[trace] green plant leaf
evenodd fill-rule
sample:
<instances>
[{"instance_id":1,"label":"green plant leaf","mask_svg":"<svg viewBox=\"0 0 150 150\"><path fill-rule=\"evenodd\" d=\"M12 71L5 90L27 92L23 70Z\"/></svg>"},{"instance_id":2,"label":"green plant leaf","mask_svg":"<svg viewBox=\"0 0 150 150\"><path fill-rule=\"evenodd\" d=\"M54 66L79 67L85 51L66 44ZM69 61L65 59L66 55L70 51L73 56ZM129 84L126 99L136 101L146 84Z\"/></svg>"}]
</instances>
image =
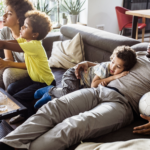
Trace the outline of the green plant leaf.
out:
<instances>
[{"instance_id":1,"label":"green plant leaf","mask_svg":"<svg viewBox=\"0 0 150 150\"><path fill-rule=\"evenodd\" d=\"M64 4L62 4L63 8L70 14L76 15L80 13L80 12L84 10L85 9L82 9L83 6L86 0L81 1L79 0L75 0L77 1L72 0L66 1L68 0L63 0Z\"/></svg>"}]
</instances>

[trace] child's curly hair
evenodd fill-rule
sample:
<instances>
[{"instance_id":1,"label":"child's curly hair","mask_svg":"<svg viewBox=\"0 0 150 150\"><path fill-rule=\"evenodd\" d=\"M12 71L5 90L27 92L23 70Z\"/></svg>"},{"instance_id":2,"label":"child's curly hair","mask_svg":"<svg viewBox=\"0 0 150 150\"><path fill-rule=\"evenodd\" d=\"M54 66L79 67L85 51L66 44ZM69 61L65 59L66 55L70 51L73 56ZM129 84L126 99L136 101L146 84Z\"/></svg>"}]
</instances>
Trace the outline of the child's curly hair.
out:
<instances>
[{"instance_id":1,"label":"child's curly hair","mask_svg":"<svg viewBox=\"0 0 150 150\"><path fill-rule=\"evenodd\" d=\"M113 52L111 56L110 55L110 60L112 60L114 56L116 56L121 59L125 62L124 65L125 68L124 71L128 71L129 70L136 64L137 60L135 51L128 46L118 46Z\"/></svg>"},{"instance_id":2,"label":"child's curly hair","mask_svg":"<svg viewBox=\"0 0 150 150\"><path fill-rule=\"evenodd\" d=\"M34 10L34 7L31 1L29 0L4 0L4 2L6 6L10 6L16 13L17 17L19 21L19 24L20 28L23 26L25 18L25 13L30 10Z\"/></svg>"},{"instance_id":3,"label":"child's curly hair","mask_svg":"<svg viewBox=\"0 0 150 150\"><path fill-rule=\"evenodd\" d=\"M33 29L33 31L31 32L35 33L39 33L39 35L37 39L38 40L42 40L48 33L49 32L50 32L52 28L52 24L50 19L49 16L48 16L43 12L35 10L31 10L33 11L28 11L25 15L26 18L29 18L31 25Z\"/></svg>"}]
</instances>

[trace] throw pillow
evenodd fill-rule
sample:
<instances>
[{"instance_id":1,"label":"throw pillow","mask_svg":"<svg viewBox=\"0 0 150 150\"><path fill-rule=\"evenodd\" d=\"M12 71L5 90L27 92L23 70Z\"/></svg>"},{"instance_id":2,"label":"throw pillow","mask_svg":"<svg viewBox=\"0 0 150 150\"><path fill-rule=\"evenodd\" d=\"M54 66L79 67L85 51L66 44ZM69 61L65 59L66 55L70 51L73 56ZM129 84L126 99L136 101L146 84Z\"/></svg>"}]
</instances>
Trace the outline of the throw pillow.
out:
<instances>
[{"instance_id":1,"label":"throw pillow","mask_svg":"<svg viewBox=\"0 0 150 150\"><path fill-rule=\"evenodd\" d=\"M138 43L140 44L136 44L130 47L133 49L137 52L138 51L146 51L147 49L147 47L149 43Z\"/></svg>"},{"instance_id":2,"label":"throw pillow","mask_svg":"<svg viewBox=\"0 0 150 150\"><path fill-rule=\"evenodd\" d=\"M53 45L51 57L49 59L49 63L50 67L52 67L68 69L72 67L73 67L80 62L84 61L85 60L84 49L84 45L81 37L79 33L71 40L61 41L54 42Z\"/></svg>"}]
</instances>

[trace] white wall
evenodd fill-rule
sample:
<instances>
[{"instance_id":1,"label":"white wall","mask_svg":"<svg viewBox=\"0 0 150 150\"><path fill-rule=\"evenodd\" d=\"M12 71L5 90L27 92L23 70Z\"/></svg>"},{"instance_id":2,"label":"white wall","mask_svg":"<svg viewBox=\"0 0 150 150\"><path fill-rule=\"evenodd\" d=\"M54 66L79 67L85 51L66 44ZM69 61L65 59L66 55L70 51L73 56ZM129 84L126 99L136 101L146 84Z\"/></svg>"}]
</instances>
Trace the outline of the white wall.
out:
<instances>
[{"instance_id":1,"label":"white wall","mask_svg":"<svg viewBox=\"0 0 150 150\"><path fill-rule=\"evenodd\" d=\"M80 22L84 24L87 24L88 14L88 0L86 0L86 1L83 7L81 8L84 9L81 13L80 11L79 20Z\"/></svg>"},{"instance_id":2,"label":"white wall","mask_svg":"<svg viewBox=\"0 0 150 150\"><path fill-rule=\"evenodd\" d=\"M95 26L103 24L105 25L104 30L110 32L118 34L119 32L118 24L115 10L115 6L123 6L123 0L87 0L84 7L87 9L82 12L81 11L80 18L80 22L85 23L89 26L91 27L98 28Z\"/></svg>"}]
</instances>

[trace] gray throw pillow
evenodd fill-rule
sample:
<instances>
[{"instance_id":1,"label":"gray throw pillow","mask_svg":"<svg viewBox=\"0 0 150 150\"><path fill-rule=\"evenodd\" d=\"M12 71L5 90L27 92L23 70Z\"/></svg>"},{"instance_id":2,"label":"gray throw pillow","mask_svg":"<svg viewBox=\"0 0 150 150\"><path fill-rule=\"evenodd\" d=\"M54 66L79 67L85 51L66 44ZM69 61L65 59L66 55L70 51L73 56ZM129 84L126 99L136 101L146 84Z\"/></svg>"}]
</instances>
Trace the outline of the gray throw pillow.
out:
<instances>
[{"instance_id":1,"label":"gray throw pillow","mask_svg":"<svg viewBox=\"0 0 150 150\"><path fill-rule=\"evenodd\" d=\"M137 52L138 51L146 51L147 49L147 47L149 43L138 43L140 44L136 44L130 47L133 49Z\"/></svg>"}]
</instances>

